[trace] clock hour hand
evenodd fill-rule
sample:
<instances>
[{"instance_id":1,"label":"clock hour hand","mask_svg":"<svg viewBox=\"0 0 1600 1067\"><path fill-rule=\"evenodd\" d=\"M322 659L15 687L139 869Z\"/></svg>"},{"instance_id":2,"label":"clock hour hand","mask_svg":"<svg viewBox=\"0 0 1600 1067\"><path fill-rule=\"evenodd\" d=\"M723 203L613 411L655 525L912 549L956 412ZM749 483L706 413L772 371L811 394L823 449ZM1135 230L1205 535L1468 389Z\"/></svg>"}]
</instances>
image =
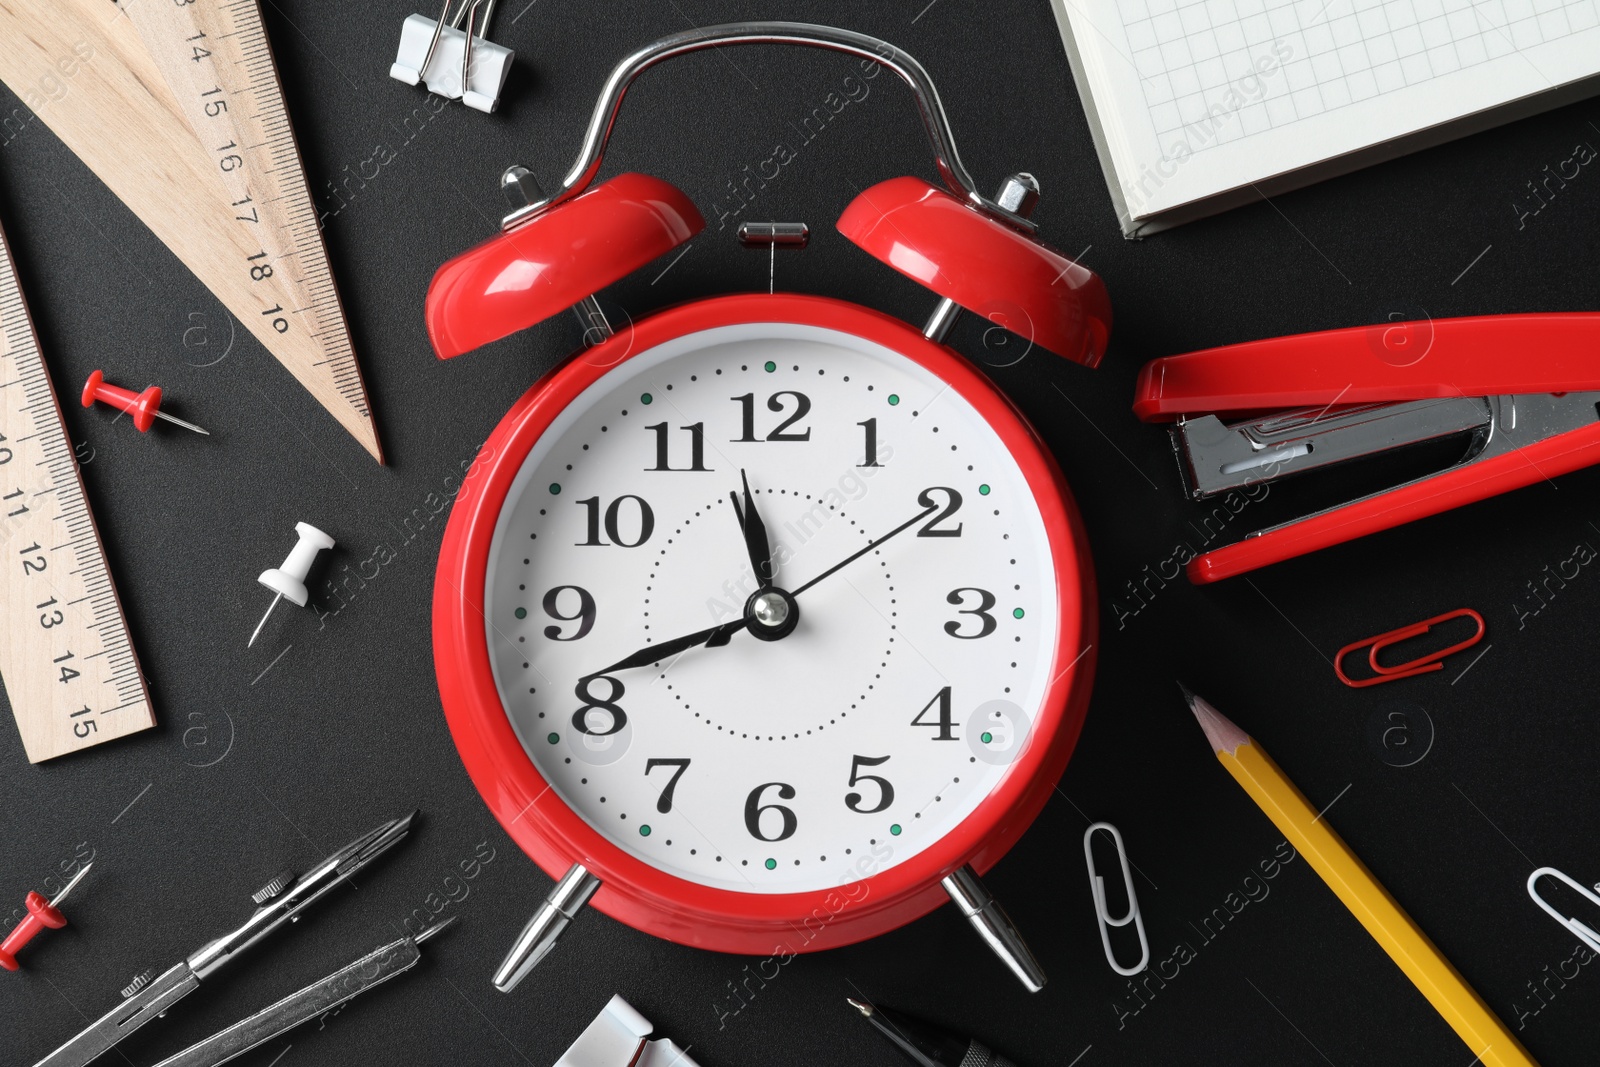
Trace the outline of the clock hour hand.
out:
<instances>
[{"instance_id":1,"label":"clock hour hand","mask_svg":"<svg viewBox=\"0 0 1600 1067\"><path fill-rule=\"evenodd\" d=\"M771 585L775 581L776 573L766 528L757 511L745 472L741 468L741 477L743 484L743 507L737 493L730 492L730 498L744 538L751 567L758 581L764 586Z\"/></svg>"},{"instance_id":2,"label":"clock hour hand","mask_svg":"<svg viewBox=\"0 0 1600 1067\"><path fill-rule=\"evenodd\" d=\"M751 626L751 614L675 639L649 645L618 661L585 677L591 678L652 664L672 657L697 646L717 647L727 644L733 635ZM793 612L796 596L938 511L938 505L930 505L921 512L866 545L789 593L778 590L769 590L766 597L783 598L789 607L786 615ZM778 629L784 619L769 624L768 640L785 635L793 629L793 619L791 615L788 628ZM755 517L753 505L748 501L741 521L748 532L749 524L746 517ZM765 529L760 526L760 535L765 545ZM736 496L734 502L736 513L740 507ZM761 569L757 562L758 575Z\"/></svg>"},{"instance_id":3,"label":"clock hour hand","mask_svg":"<svg viewBox=\"0 0 1600 1067\"><path fill-rule=\"evenodd\" d=\"M595 677L612 674L619 671L645 666L672 657L697 646L717 647L726 644L733 635L748 626L748 618L741 618L691 634L663 642L651 644L616 662L585 677Z\"/></svg>"}]
</instances>

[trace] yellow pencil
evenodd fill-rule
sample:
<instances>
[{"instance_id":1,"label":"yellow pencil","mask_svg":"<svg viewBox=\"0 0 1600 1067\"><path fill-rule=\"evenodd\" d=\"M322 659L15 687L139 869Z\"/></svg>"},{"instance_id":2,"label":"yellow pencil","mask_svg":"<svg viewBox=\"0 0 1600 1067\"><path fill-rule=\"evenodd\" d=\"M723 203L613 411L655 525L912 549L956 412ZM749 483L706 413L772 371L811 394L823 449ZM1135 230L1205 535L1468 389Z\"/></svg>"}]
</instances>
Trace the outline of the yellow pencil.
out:
<instances>
[{"instance_id":1,"label":"yellow pencil","mask_svg":"<svg viewBox=\"0 0 1600 1067\"><path fill-rule=\"evenodd\" d=\"M1184 688L1185 697L1221 762L1259 806L1486 1067L1537 1067L1534 1060L1476 993L1279 768L1253 739L1201 698Z\"/></svg>"}]
</instances>

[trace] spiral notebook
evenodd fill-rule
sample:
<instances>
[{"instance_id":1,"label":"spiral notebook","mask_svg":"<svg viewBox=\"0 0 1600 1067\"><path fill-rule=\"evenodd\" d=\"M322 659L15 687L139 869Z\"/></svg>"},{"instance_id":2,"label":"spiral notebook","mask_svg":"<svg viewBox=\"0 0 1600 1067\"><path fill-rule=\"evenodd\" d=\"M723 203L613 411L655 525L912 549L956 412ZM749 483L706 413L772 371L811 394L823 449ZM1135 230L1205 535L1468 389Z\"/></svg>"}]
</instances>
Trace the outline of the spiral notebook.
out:
<instances>
[{"instance_id":1,"label":"spiral notebook","mask_svg":"<svg viewBox=\"0 0 1600 1067\"><path fill-rule=\"evenodd\" d=\"M1600 92L1600 0L1051 0L1125 236L1141 236ZM1576 146L1566 146L1552 173L1586 167L1600 145L1600 131L1592 131Z\"/></svg>"}]
</instances>

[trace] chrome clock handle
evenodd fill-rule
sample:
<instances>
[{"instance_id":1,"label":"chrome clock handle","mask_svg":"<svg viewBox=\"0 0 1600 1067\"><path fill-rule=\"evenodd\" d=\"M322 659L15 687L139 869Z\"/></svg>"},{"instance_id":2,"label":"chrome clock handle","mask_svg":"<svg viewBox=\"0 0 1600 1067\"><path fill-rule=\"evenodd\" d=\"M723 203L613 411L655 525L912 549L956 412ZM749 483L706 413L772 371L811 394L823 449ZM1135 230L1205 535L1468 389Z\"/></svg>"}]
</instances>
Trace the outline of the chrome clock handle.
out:
<instances>
[{"instance_id":1,"label":"chrome clock handle","mask_svg":"<svg viewBox=\"0 0 1600 1067\"><path fill-rule=\"evenodd\" d=\"M1045 974L1020 934L1003 909L985 887L971 866L963 866L942 880L941 885L994 953L1007 965L1030 992L1040 992L1046 981Z\"/></svg>"},{"instance_id":2,"label":"chrome clock handle","mask_svg":"<svg viewBox=\"0 0 1600 1067\"><path fill-rule=\"evenodd\" d=\"M665 37L642 47L621 61L612 71L602 89L577 158L556 193L513 210L502 220L502 230L511 230L587 189L601 167L604 151L626 90L640 74L664 60L710 48L739 44L785 44L820 48L870 59L892 70L909 86L931 143L935 164L946 186L959 198L1022 231L1032 233L1037 227L1022 215L982 195L959 158L948 118L929 74L914 57L883 40L844 29L813 24L780 22L738 22L700 28Z\"/></svg>"}]
</instances>

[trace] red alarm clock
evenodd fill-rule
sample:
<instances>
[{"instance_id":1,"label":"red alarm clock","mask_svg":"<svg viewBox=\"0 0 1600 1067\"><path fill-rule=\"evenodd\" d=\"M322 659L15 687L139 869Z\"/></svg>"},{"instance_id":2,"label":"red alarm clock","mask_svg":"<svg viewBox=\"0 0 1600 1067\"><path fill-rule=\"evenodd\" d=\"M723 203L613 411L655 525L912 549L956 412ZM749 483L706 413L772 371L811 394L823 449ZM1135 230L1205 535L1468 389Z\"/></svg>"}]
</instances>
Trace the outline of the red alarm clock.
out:
<instances>
[{"instance_id":1,"label":"red alarm clock","mask_svg":"<svg viewBox=\"0 0 1600 1067\"><path fill-rule=\"evenodd\" d=\"M1040 988L1045 974L980 880L1042 809L1077 740L1091 687L1096 620L1092 572L1083 529L1059 469L1023 417L981 371L940 341L961 307L985 316L1054 354L1093 367L1103 355L1111 319L1101 279L1033 238L1034 179L1014 175L993 200L979 194L959 159L935 86L914 58L875 38L823 26L751 22L701 29L655 41L618 65L606 82L577 161L554 196L542 197L519 167L501 185L524 198L494 238L442 266L427 293L426 324L438 356L448 359L576 306L590 344L523 394L497 427L458 496L443 542L434 595L435 660L447 722L470 777L505 830L558 883L494 976L507 991L546 953L584 902L640 930L684 944L733 953L788 954L850 944L915 920L951 897L1029 988ZM742 42L800 44L849 53L903 77L919 104L945 189L905 176L868 188L845 211L837 226L856 245L944 298L923 330L855 303L816 296L762 293L715 297L662 310L613 333L591 294L694 237L704 222L688 197L665 181L631 172L594 184L622 95L637 74L669 56ZM769 240L804 229L774 225Z\"/></svg>"}]
</instances>

